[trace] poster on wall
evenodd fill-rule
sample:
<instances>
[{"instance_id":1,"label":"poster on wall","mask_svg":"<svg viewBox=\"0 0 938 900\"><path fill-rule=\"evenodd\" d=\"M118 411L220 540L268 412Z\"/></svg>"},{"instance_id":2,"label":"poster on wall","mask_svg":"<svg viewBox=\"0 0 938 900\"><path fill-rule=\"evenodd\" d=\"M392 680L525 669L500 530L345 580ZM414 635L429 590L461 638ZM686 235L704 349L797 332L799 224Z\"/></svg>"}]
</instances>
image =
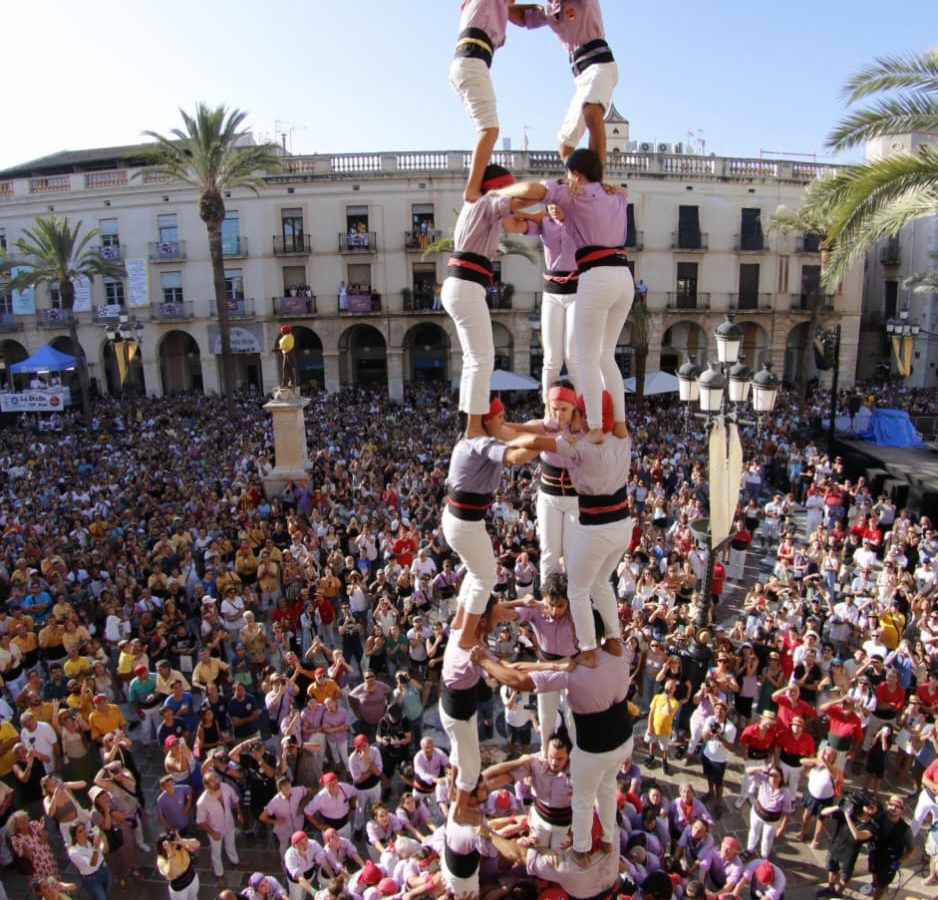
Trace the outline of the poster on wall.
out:
<instances>
[{"instance_id":1,"label":"poster on wall","mask_svg":"<svg viewBox=\"0 0 938 900\"><path fill-rule=\"evenodd\" d=\"M238 354L258 354L264 352L264 327L260 324L230 326L230 336L232 352ZM218 325L209 325L207 330L211 353L215 355L221 355L221 341Z\"/></svg>"},{"instance_id":2,"label":"poster on wall","mask_svg":"<svg viewBox=\"0 0 938 900\"><path fill-rule=\"evenodd\" d=\"M24 288L14 289L11 290L11 296L12 312L16 315L30 315L35 314L35 293L33 287L29 286ZM24 272L28 272L32 270L32 266L13 266L10 270L10 274L11 278L15 278L20 274Z\"/></svg>"},{"instance_id":3,"label":"poster on wall","mask_svg":"<svg viewBox=\"0 0 938 900\"><path fill-rule=\"evenodd\" d=\"M70 391L64 387L57 389L33 390L18 392L8 392L0 393L0 412L61 412L70 402Z\"/></svg>"},{"instance_id":4,"label":"poster on wall","mask_svg":"<svg viewBox=\"0 0 938 900\"><path fill-rule=\"evenodd\" d=\"M149 305L148 264L147 259L126 259L125 264L127 276L127 294L129 307L144 307Z\"/></svg>"},{"instance_id":5,"label":"poster on wall","mask_svg":"<svg viewBox=\"0 0 938 900\"><path fill-rule=\"evenodd\" d=\"M77 313L91 311L91 284L89 279L84 276L74 279L74 300L73 311Z\"/></svg>"}]
</instances>

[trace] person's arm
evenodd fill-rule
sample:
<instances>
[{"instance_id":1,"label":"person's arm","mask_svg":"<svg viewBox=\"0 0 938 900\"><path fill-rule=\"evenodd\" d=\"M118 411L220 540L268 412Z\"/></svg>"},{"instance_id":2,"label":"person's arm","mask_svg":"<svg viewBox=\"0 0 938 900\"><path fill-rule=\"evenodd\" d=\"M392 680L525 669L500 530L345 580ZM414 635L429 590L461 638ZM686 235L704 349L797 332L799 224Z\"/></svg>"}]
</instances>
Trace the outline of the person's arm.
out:
<instances>
[{"instance_id":1,"label":"person's arm","mask_svg":"<svg viewBox=\"0 0 938 900\"><path fill-rule=\"evenodd\" d=\"M502 857L515 865L525 866L529 849L509 839L503 837L483 823L479 830L480 836L491 843Z\"/></svg>"},{"instance_id":2,"label":"person's arm","mask_svg":"<svg viewBox=\"0 0 938 900\"><path fill-rule=\"evenodd\" d=\"M543 201L548 193L548 189L543 183L535 181L520 181L491 192L497 196L510 197L514 201L524 201L517 204L512 203L512 210L521 209L528 205Z\"/></svg>"}]
</instances>

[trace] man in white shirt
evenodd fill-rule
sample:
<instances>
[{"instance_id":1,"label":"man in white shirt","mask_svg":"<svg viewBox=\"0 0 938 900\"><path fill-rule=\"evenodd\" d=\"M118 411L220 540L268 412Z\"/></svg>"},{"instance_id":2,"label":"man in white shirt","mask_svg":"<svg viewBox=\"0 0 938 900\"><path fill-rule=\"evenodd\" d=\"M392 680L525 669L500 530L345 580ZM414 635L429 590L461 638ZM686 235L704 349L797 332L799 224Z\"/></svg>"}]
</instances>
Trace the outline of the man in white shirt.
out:
<instances>
[{"instance_id":1,"label":"man in white shirt","mask_svg":"<svg viewBox=\"0 0 938 900\"><path fill-rule=\"evenodd\" d=\"M56 733L51 725L45 722L37 720L31 711L26 711L22 713L20 721L21 725L20 742L27 746L43 764L46 774L53 774L55 767L55 748L58 741Z\"/></svg>"},{"instance_id":2,"label":"man in white shirt","mask_svg":"<svg viewBox=\"0 0 938 900\"><path fill-rule=\"evenodd\" d=\"M860 620L860 613L855 603L853 593L847 593L841 601L834 605L830 628L830 638L835 647L836 652L840 655L845 655L853 630L859 626Z\"/></svg>"},{"instance_id":3,"label":"man in white shirt","mask_svg":"<svg viewBox=\"0 0 938 900\"><path fill-rule=\"evenodd\" d=\"M864 538L861 546L853 553L853 561L854 565L857 570L872 570L876 561L876 554L872 547L872 543L868 538Z\"/></svg>"},{"instance_id":4,"label":"man in white shirt","mask_svg":"<svg viewBox=\"0 0 938 900\"><path fill-rule=\"evenodd\" d=\"M437 573L437 565L427 552L426 548L421 547L418 552L411 565L411 570L417 580L422 575L427 575L431 578Z\"/></svg>"},{"instance_id":5,"label":"man in white shirt","mask_svg":"<svg viewBox=\"0 0 938 900\"><path fill-rule=\"evenodd\" d=\"M781 494L775 494L772 500L767 503L764 508L764 517L763 522L764 530L762 536L763 547L768 547L773 546L777 543L779 534L779 528L784 511Z\"/></svg>"},{"instance_id":6,"label":"man in white shirt","mask_svg":"<svg viewBox=\"0 0 938 900\"><path fill-rule=\"evenodd\" d=\"M718 819L722 817L723 809L722 801L724 776L730 750L735 743L737 731L735 726L728 718L728 707L726 701L721 698L714 703L714 713L705 720L702 731L703 747L703 770L708 782L708 792L714 796L714 816Z\"/></svg>"}]
</instances>

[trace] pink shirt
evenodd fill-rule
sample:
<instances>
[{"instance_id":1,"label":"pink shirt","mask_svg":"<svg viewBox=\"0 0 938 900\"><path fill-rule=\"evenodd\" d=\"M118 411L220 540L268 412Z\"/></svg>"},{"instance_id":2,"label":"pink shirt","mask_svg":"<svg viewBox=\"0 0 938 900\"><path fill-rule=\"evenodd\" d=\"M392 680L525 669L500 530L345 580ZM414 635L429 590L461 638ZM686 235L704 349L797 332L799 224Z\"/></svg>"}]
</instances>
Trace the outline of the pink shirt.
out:
<instances>
[{"instance_id":1,"label":"pink shirt","mask_svg":"<svg viewBox=\"0 0 938 900\"><path fill-rule=\"evenodd\" d=\"M557 35L568 52L592 40L604 38L605 34L600 8L598 0L548 0L546 7L534 6L525 10L525 27L531 29L547 26Z\"/></svg>"},{"instance_id":2,"label":"pink shirt","mask_svg":"<svg viewBox=\"0 0 938 900\"><path fill-rule=\"evenodd\" d=\"M506 36L508 16L508 4L502 0L466 0L462 3L459 23L459 32L471 27L485 31L493 43L495 49L504 45Z\"/></svg>"},{"instance_id":3,"label":"pink shirt","mask_svg":"<svg viewBox=\"0 0 938 900\"><path fill-rule=\"evenodd\" d=\"M215 832L224 835L235 829L235 818L234 811L238 803L237 792L228 784L221 781L218 792L215 796L207 790L203 791L196 805L196 822Z\"/></svg>"},{"instance_id":4,"label":"pink shirt","mask_svg":"<svg viewBox=\"0 0 938 900\"><path fill-rule=\"evenodd\" d=\"M515 610L517 614L519 622L526 622L530 624L534 633L537 638L540 649L548 653L563 656L569 656L578 652L572 620L569 615L558 621L552 619L546 615L543 605L536 608L519 607Z\"/></svg>"},{"instance_id":5,"label":"pink shirt","mask_svg":"<svg viewBox=\"0 0 938 900\"><path fill-rule=\"evenodd\" d=\"M598 653L598 664L596 668L579 666L571 672L532 672L530 675L538 692L568 690L567 698L571 710L577 713L603 712L626 697L630 684L629 658L627 652L618 657L604 651Z\"/></svg>"}]
</instances>

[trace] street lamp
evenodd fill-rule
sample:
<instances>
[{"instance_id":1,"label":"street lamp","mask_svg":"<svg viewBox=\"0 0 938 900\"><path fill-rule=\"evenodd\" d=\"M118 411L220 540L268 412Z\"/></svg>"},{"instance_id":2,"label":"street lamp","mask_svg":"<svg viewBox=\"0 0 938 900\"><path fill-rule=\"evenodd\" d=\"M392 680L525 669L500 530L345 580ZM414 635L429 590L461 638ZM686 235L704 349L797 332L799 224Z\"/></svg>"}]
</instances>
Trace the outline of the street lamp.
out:
<instances>
[{"instance_id":1,"label":"street lamp","mask_svg":"<svg viewBox=\"0 0 938 900\"><path fill-rule=\"evenodd\" d=\"M921 332L921 326L916 322L910 319L910 310L904 306L898 312L898 317L889 319L886 323L886 333L891 339L892 349L895 354L897 371L902 378L907 378L911 373L911 363L914 338Z\"/></svg>"},{"instance_id":2,"label":"street lamp","mask_svg":"<svg viewBox=\"0 0 938 900\"><path fill-rule=\"evenodd\" d=\"M136 421L136 407L135 384L130 377L130 369L132 361L132 355L139 347L144 327L143 323L125 313L121 313L116 324L111 320L105 327L105 334L116 355L121 352L123 361L123 374L118 366L118 373L121 378L121 392L128 391L130 402L130 421Z\"/></svg>"},{"instance_id":3,"label":"street lamp","mask_svg":"<svg viewBox=\"0 0 938 900\"><path fill-rule=\"evenodd\" d=\"M702 416L710 427L716 424L753 424L741 418L740 413L752 392L752 409L757 415L756 425L761 425L762 417L773 410L779 389L779 379L771 370L771 363L764 363L762 370L753 377L751 369L738 357L744 331L733 322L732 314L727 314L725 320L715 330L717 357L703 373L692 359L678 370L680 400L687 405L688 415L692 403L697 402ZM716 553L728 543L730 538L721 534L715 545L710 519L697 519L692 525L694 539L700 547L708 552L706 575L695 618L696 627L703 628L709 623L712 613L710 599ZM725 484L726 496L710 496L711 509L718 503L723 522L731 518L738 502L739 484L725 478L714 483L711 472L707 474L712 488L715 483ZM726 465L728 440L740 445L738 435L734 427L727 438L720 439L716 432L711 433L711 457Z\"/></svg>"}]
</instances>

